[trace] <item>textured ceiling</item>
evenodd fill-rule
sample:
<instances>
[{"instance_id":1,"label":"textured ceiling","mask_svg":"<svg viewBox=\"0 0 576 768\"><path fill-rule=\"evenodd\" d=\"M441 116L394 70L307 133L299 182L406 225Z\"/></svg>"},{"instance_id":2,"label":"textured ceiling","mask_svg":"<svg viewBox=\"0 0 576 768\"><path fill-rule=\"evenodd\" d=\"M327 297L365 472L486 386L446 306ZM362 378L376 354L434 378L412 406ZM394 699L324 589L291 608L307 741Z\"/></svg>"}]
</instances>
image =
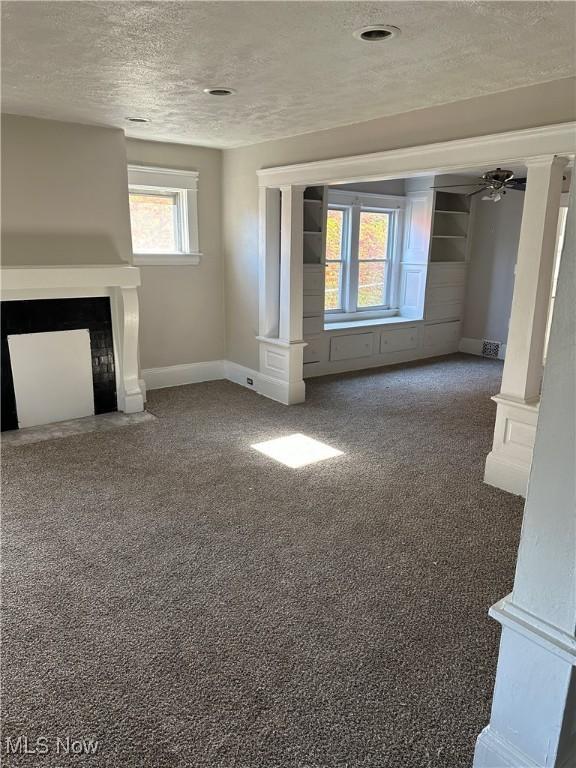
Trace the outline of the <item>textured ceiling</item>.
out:
<instances>
[{"instance_id":1,"label":"textured ceiling","mask_svg":"<svg viewBox=\"0 0 576 768\"><path fill-rule=\"evenodd\" d=\"M569 2L190 2L2 2L3 111L41 117L124 127L129 136L221 147L229 147L318 130L570 76L575 73L575 4ZM402 29L402 36L380 44L361 43L351 35L356 28L376 23L394 24ZM227 99L206 96L201 90L209 86L229 86L239 91ZM135 127L124 120L129 116L147 116L151 123Z\"/></svg>"}]
</instances>

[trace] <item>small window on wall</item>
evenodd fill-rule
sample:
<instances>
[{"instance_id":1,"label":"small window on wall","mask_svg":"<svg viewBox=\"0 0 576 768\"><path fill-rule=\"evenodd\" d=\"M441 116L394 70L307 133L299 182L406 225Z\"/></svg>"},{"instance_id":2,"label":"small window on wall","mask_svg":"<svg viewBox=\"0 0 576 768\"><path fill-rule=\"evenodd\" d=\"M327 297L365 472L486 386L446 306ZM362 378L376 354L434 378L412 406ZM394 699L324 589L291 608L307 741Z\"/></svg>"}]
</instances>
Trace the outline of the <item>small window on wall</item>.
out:
<instances>
[{"instance_id":1,"label":"small window on wall","mask_svg":"<svg viewBox=\"0 0 576 768\"><path fill-rule=\"evenodd\" d=\"M197 173L138 166L129 166L129 198L134 264L151 265L198 264L200 257L198 245L197 189Z\"/></svg>"},{"instance_id":2,"label":"small window on wall","mask_svg":"<svg viewBox=\"0 0 576 768\"><path fill-rule=\"evenodd\" d=\"M401 218L404 203L403 199L373 195L357 195L332 191L330 195L327 218L325 298L326 322L336 322L343 319L361 319L395 314L396 280L400 246Z\"/></svg>"},{"instance_id":3,"label":"small window on wall","mask_svg":"<svg viewBox=\"0 0 576 768\"><path fill-rule=\"evenodd\" d=\"M187 253L188 249L187 244L188 227L186 205L186 191L166 190L150 188L150 189L131 187L129 196L133 252L139 254Z\"/></svg>"}]
</instances>

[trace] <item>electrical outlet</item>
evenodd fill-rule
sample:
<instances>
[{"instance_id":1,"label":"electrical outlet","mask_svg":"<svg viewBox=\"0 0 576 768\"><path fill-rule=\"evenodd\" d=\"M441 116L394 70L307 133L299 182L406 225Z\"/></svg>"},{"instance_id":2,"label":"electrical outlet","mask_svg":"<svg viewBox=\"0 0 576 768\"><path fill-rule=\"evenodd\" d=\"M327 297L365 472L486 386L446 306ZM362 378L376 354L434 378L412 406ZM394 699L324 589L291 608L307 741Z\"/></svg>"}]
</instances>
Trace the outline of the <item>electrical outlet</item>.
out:
<instances>
[{"instance_id":1,"label":"electrical outlet","mask_svg":"<svg viewBox=\"0 0 576 768\"><path fill-rule=\"evenodd\" d=\"M254 386L254 382L252 378L248 377L247 377L246 381L249 386Z\"/></svg>"}]
</instances>

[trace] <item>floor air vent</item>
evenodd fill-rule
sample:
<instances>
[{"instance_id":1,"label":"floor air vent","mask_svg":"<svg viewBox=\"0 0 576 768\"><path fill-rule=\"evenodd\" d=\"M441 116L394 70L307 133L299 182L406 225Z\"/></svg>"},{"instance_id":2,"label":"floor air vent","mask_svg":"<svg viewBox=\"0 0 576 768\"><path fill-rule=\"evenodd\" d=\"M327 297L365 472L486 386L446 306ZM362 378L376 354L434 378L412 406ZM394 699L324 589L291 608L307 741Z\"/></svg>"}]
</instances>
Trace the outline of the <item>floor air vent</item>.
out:
<instances>
[{"instance_id":1,"label":"floor air vent","mask_svg":"<svg viewBox=\"0 0 576 768\"><path fill-rule=\"evenodd\" d=\"M482 356L490 358L499 358L500 352L500 342L491 341L487 340L483 340L482 347Z\"/></svg>"}]
</instances>

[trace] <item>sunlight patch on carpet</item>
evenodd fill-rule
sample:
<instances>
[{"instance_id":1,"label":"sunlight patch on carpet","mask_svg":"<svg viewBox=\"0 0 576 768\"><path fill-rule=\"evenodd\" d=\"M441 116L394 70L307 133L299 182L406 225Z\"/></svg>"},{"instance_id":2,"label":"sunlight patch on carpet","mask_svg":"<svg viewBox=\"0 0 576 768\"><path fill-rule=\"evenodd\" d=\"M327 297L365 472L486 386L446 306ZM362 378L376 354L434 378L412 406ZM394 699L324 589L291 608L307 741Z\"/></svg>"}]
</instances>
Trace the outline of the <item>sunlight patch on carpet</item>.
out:
<instances>
[{"instance_id":1,"label":"sunlight patch on carpet","mask_svg":"<svg viewBox=\"0 0 576 768\"><path fill-rule=\"evenodd\" d=\"M296 433L287 436L251 445L251 447L269 457L291 468L298 468L341 455L343 452L303 434Z\"/></svg>"}]
</instances>

